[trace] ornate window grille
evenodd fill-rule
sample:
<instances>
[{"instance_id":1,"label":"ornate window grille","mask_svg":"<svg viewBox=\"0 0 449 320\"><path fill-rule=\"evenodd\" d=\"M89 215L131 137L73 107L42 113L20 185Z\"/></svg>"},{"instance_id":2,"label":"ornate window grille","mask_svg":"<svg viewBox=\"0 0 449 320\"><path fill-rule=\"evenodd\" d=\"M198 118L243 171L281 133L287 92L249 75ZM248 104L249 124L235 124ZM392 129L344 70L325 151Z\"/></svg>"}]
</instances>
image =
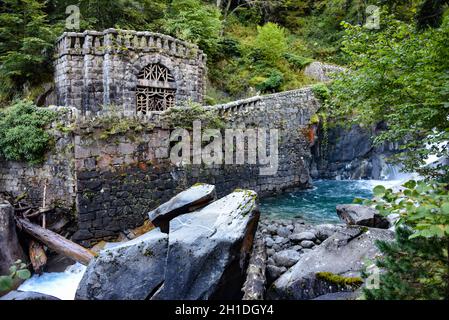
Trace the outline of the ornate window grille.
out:
<instances>
[{"instance_id":1,"label":"ornate window grille","mask_svg":"<svg viewBox=\"0 0 449 320\"><path fill-rule=\"evenodd\" d=\"M145 114L152 111L162 111L175 105L176 86L174 77L167 68L159 64L150 64L142 69L138 75L138 84L136 90L136 110Z\"/></svg>"}]
</instances>

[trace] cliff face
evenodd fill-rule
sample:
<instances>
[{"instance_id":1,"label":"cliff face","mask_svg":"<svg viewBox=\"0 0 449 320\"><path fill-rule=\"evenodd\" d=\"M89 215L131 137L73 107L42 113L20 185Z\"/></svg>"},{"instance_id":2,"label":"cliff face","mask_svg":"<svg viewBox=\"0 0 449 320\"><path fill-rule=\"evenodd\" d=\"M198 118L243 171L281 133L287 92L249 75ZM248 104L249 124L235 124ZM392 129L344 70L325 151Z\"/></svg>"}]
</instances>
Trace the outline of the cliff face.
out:
<instances>
[{"instance_id":1,"label":"cliff face","mask_svg":"<svg viewBox=\"0 0 449 320\"><path fill-rule=\"evenodd\" d=\"M385 143L376 147L373 142L374 137L381 131L385 129L385 124L379 124L365 129L358 125L354 125L349 129L341 127L337 127L329 128L327 132L327 142L325 142L323 129L318 130L317 138L312 148L313 160L311 170L312 177L316 179L376 179L393 178L395 168L388 164L388 157L398 152L398 145L393 143Z\"/></svg>"}]
</instances>

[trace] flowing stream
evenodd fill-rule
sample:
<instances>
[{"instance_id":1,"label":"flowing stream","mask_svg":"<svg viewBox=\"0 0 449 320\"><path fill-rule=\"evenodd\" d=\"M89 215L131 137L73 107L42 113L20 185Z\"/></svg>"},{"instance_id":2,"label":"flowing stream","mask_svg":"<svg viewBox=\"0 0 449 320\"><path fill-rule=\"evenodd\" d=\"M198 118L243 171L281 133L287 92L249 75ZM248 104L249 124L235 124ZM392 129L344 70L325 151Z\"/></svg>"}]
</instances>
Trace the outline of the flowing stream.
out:
<instances>
[{"instance_id":1,"label":"flowing stream","mask_svg":"<svg viewBox=\"0 0 449 320\"><path fill-rule=\"evenodd\" d=\"M323 180L315 181L313 189L295 192L287 193L274 197L265 198L261 200L260 208L263 216L275 219L300 219L308 223L316 224L325 223L337 223L341 222L336 213L336 206L339 204L348 204L353 202L354 198L370 198L372 195L372 189L377 185L383 185L386 187L394 187L400 185L404 179L383 181L377 180Z\"/></svg>"},{"instance_id":2,"label":"flowing stream","mask_svg":"<svg viewBox=\"0 0 449 320\"><path fill-rule=\"evenodd\" d=\"M274 218L296 218L301 219L309 223L319 224L320 223L338 223L339 220L334 207L338 204L351 203L355 197L362 197L369 198L372 194L372 190L376 185L381 184L389 187L393 187L401 184L404 179L391 181L376 181L372 180L346 181L327 180L315 181L313 189L299 192L288 193L278 196L270 198L266 198L261 201L261 209L262 215ZM24 291L33 291L51 295L64 300L73 300L79 283L87 267L77 263L77 264L70 266L63 272L44 273L41 275L35 275L23 283L18 289Z\"/></svg>"}]
</instances>

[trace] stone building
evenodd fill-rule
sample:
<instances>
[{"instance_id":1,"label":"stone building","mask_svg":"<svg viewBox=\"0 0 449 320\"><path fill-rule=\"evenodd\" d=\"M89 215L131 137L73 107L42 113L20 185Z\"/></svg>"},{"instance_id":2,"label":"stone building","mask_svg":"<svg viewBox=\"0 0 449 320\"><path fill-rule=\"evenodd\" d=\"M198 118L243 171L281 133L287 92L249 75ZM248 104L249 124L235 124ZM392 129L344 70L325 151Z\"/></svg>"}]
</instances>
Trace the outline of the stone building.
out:
<instances>
[{"instance_id":1,"label":"stone building","mask_svg":"<svg viewBox=\"0 0 449 320\"><path fill-rule=\"evenodd\" d=\"M205 92L206 62L206 55L195 45L161 34L149 32L140 32L125 30L108 29L102 32L92 31L86 31L82 33L66 32L57 41L56 46L55 69L55 88L58 105L71 106L81 110L95 112L101 110L101 106L112 105L122 107L124 111L132 113L138 112L161 111L174 105L190 100L194 102L202 103Z\"/></svg>"}]
</instances>

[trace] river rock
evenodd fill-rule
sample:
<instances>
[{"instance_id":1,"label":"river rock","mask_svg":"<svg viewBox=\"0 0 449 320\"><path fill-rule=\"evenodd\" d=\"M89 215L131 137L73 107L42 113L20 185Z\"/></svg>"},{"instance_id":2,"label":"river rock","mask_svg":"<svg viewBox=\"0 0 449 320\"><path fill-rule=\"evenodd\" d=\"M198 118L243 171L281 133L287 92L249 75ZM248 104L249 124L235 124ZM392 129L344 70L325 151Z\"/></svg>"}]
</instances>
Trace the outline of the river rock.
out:
<instances>
[{"instance_id":1,"label":"river rock","mask_svg":"<svg viewBox=\"0 0 449 320\"><path fill-rule=\"evenodd\" d=\"M337 232L346 228L346 226L342 224L320 224L322 225L315 226L315 234L318 240L323 241L325 240Z\"/></svg>"},{"instance_id":2,"label":"river rock","mask_svg":"<svg viewBox=\"0 0 449 320\"><path fill-rule=\"evenodd\" d=\"M384 217L380 215L376 209L367 206L355 204L346 204L342 205L338 205L336 208L338 216L346 223L349 225L357 225L370 227L377 228L382 228L384 229L389 228L390 223Z\"/></svg>"},{"instance_id":3,"label":"river rock","mask_svg":"<svg viewBox=\"0 0 449 320\"><path fill-rule=\"evenodd\" d=\"M291 234L292 233L290 229L286 227L283 226L278 228L277 233L280 237L288 238Z\"/></svg>"},{"instance_id":4,"label":"river rock","mask_svg":"<svg viewBox=\"0 0 449 320\"><path fill-rule=\"evenodd\" d=\"M256 202L256 193L251 191L236 191L225 197L218 200L195 212L179 216L170 222L169 247L164 285L156 293L151 299L199 300L208 299L237 299L242 297L241 289L245 279L245 272L260 214Z\"/></svg>"},{"instance_id":5,"label":"river rock","mask_svg":"<svg viewBox=\"0 0 449 320\"><path fill-rule=\"evenodd\" d=\"M316 239L316 237L315 233L308 231L304 231L306 232L295 233L290 236L289 239L296 243L300 243L301 241L306 240L312 241Z\"/></svg>"},{"instance_id":6,"label":"river rock","mask_svg":"<svg viewBox=\"0 0 449 320\"><path fill-rule=\"evenodd\" d=\"M267 279L268 283L272 283L273 282L277 279L284 273L287 271L287 268L283 267L279 267L274 265L268 265L266 270L267 274Z\"/></svg>"},{"instance_id":7,"label":"river rock","mask_svg":"<svg viewBox=\"0 0 449 320\"><path fill-rule=\"evenodd\" d=\"M375 244L376 240L390 241L394 239L394 233L389 230L371 228L367 230L361 227L347 227L333 234L319 246L310 251L304 250L305 251L300 260L277 280L273 284L267 292L268 299L282 299L299 300L312 299L319 296L334 292L342 291L340 287L316 278L316 273L321 272L330 272L335 274L356 276L360 274L361 270L365 267L365 261L373 261L380 253Z\"/></svg>"},{"instance_id":8,"label":"river rock","mask_svg":"<svg viewBox=\"0 0 449 320\"><path fill-rule=\"evenodd\" d=\"M275 243L273 239L269 237L267 237L265 238L266 246L268 247L272 247L274 244Z\"/></svg>"},{"instance_id":9,"label":"river rock","mask_svg":"<svg viewBox=\"0 0 449 320\"><path fill-rule=\"evenodd\" d=\"M279 245L286 244L288 241L288 239L284 237L279 236L275 236L274 239L275 244Z\"/></svg>"},{"instance_id":10,"label":"river rock","mask_svg":"<svg viewBox=\"0 0 449 320\"><path fill-rule=\"evenodd\" d=\"M168 243L168 235L162 232L158 229L154 229L143 235L132 240L109 248L101 251L98 257L92 260L87 269L78 287L75 299L80 300L144 300L164 282L165 265Z\"/></svg>"},{"instance_id":11,"label":"river rock","mask_svg":"<svg viewBox=\"0 0 449 320\"><path fill-rule=\"evenodd\" d=\"M16 225L14 219L14 208L8 203L0 203L0 275L9 274L9 268L13 265L15 261L19 260L25 261L26 257L22 248L19 243L16 231Z\"/></svg>"},{"instance_id":12,"label":"river rock","mask_svg":"<svg viewBox=\"0 0 449 320\"><path fill-rule=\"evenodd\" d=\"M274 254L273 258L276 263L277 266L282 267L286 267L288 268L292 266L300 259L300 255L297 251L293 250L284 250Z\"/></svg>"},{"instance_id":13,"label":"river rock","mask_svg":"<svg viewBox=\"0 0 449 320\"><path fill-rule=\"evenodd\" d=\"M315 245L313 241L305 240L301 241L301 244L300 244L302 248L309 249L313 247L315 246L313 245Z\"/></svg>"},{"instance_id":14,"label":"river rock","mask_svg":"<svg viewBox=\"0 0 449 320\"><path fill-rule=\"evenodd\" d=\"M5 295L1 297L0 296L0 300L61 300L53 296L40 293L36 292L24 291L14 290L16 291L12 291Z\"/></svg>"},{"instance_id":15,"label":"river rock","mask_svg":"<svg viewBox=\"0 0 449 320\"><path fill-rule=\"evenodd\" d=\"M203 184L198 184L180 193L148 214L150 220L156 227L160 227L161 231L167 233L169 228L169 221L179 215L186 213L191 212L204 206L216 199L215 185Z\"/></svg>"}]
</instances>

